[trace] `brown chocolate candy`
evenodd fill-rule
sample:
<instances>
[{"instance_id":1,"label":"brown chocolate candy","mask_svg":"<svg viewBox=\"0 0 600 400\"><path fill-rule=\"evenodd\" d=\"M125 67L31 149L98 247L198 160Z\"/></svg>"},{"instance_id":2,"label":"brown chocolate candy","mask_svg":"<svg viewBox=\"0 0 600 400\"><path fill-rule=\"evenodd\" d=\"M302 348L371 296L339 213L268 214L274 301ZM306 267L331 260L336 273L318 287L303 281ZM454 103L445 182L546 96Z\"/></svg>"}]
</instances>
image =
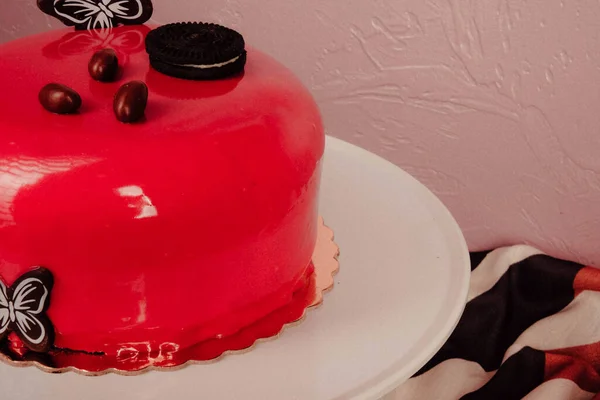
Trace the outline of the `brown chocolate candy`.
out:
<instances>
[{"instance_id":1,"label":"brown chocolate candy","mask_svg":"<svg viewBox=\"0 0 600 400\"><path fill-rule=\"evenodd\" d=\"M126 123L131 123L140 120L144 115L148 97L148 89L145 83L138 81L132 81L121 86L115 95L113 103L113 109L117 120Z\"/></svg>"},{"instance_id":2,"label":"brown chocolate candy","mask_svg":"<svg viewBox=\"0 0 600 400\"><path fill-rule=\"evenodd\" d=\"M44 108L52 113L63 114L69 114L76 113L81 106L82 102L80 95L74 90L64 85L56 83L51 83L44 86L40 91L38 97L39 101Z\"/></svg>"},{"instance_id":3,"label":"brown chocolate candy","mask_svg":"<svg viewBox=\"0 0 600 400\"><path fill-rule=\"evenodd\" d=\"M108 48L100 50L93 54L88 64L88 70L91 77L95 80L102 82L111 82L116 80L119 68L118 59L114 50Z\"/></svg>"}]
</instances>

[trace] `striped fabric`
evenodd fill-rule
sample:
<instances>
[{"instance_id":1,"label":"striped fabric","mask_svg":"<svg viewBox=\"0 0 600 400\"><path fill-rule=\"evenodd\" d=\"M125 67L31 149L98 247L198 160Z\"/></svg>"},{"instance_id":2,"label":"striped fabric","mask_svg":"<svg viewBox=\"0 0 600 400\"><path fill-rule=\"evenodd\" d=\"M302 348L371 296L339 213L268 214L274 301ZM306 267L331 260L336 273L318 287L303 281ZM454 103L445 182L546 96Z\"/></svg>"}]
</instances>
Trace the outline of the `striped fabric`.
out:
<instances>
[{"instance_id":1,"label":"striped fabric","mask_svg":"<svg viewBox=\"0 0 600 400\"><path fill-rule=\"evenodd\" d=\"M473 400L516 399L539 400L600 400L600 301L600 270L547 256L528 246L515 246L470 255L473 268L468 303L458 326L441 350L410 380L385 399L390 400L451 400L458 399Z\"/></svg>"}]
</instances>

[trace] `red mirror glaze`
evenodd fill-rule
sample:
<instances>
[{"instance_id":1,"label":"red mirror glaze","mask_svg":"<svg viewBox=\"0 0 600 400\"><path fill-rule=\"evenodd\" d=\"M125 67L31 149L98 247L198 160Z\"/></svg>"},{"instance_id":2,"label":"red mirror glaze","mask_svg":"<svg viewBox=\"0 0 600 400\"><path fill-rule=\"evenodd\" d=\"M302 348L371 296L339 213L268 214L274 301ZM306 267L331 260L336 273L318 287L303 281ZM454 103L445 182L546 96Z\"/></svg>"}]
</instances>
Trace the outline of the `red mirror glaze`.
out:
<instances>
[{"instance_id":1,"label":"red mirror glaze","mask_svg":"<svg viewBox=\"0 0 600 400\"><path fill-rule=\"evenodd\" d=\"M312 97L291 72L265 54L249 48L245 74L218 82L183 81L151 71L142 43L148 27L117 28L107 32L61 30L0 45L0 168L0 277L9 284L37 264L52 270L55 282L48 314L56 329L56 346L79 350L113 353L130 342L148 342L152 347L171 342L183 347L219 335L229 335L289 302L310 261L317 234L317 201L324 136L320 115ZM124 125L113 114L112 96L123 83L134 80L145 81L150 91L144 120ZM48 82L59 82L79 92L84 103L76 115L54 115L38 103L38 91ZM100 84L89 76L87 66L93 52L104 47L114 48L123 67L118 81Z\"/></svg>"}]
</instances>

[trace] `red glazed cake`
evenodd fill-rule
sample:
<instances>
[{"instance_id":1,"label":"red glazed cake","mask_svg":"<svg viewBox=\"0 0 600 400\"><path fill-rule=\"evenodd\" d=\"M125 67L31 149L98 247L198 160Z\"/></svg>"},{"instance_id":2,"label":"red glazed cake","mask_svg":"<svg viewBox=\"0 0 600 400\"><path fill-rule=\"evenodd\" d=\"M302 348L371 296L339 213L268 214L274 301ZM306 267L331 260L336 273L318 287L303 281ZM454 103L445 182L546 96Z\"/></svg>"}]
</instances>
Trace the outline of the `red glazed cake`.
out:
<instances>
[{"instance_id":1,"label":"red glazed cake","mask_svg":"<svg viewBox=\"0 0 600 400\"><path fill-rule=\"evenodd\" d=\"M306 286L312 272L311 261L317 233L320 164L324 149L324 134L319 111L310 94L286 67L252 47L244 50L245 71L228 77L211 80L180 79L152 68L143 42L152 28L141 25L98 30L58 30L0 45L0 183L0 338L6 342L16 335L30 350L42 352L61 349L98 354L114 354L139 342L154 350L167 343L181 349L208 339L227 337L291 302L292 294ZM143 116L133 123L122 123L115 96L127 82L136 82L147 95ZM88 65L95 52L110 47L120 62L118 75L109 83L92 78ZM66 98L64 93L52 91L42 95L40 90L53 81L76 91L81 105L68 112L50 112L46 103Z\"/></svg>"}]
</instances>

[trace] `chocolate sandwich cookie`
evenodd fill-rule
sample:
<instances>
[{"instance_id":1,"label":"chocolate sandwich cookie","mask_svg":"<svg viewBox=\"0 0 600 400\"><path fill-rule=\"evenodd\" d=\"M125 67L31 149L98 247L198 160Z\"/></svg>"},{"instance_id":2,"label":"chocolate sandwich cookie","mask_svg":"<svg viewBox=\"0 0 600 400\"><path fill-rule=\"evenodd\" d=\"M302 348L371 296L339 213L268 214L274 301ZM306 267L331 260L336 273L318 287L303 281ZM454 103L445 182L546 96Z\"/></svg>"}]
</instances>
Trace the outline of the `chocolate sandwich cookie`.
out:
<instances>
[{"instance_id":1,"label":"chocolate sandwich cookie","mask_svg":"<svg viewBox=\"0 0 600 400\"><path fill-rule=\"evenodd\" d=\"M236 31L220 25L209 23L194 23L189 22L168 24L155 29L148 33L145 43L151 66L156 70L164 74L175 77L194 80L209 80L222 79L239 73L243 71L246 61L245 41L242 35Z\"/></svg>"}]
</instances>

